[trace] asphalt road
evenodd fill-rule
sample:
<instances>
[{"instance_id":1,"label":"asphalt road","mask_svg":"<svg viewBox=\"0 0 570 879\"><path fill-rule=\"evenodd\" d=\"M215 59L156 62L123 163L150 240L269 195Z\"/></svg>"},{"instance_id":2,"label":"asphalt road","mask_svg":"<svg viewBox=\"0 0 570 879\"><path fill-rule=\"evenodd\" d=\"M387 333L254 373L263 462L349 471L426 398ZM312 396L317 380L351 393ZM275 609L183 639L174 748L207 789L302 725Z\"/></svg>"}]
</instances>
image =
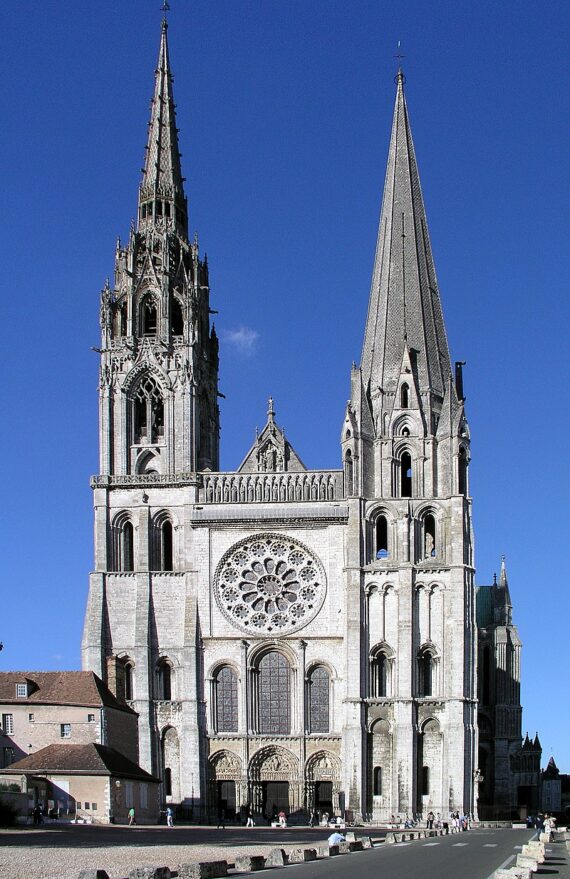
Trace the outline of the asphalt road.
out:
<instances>
[{"instance_id":1,"label":"asphalt road","mask_svg":"<svg viewBox=\"0 0 570 879\"><path fill-rule=\"evenodd\" d=\"M468 832L392 845L383 845L368 851L288 867L286 875L281 867L279 879L292 875L297 879L342 879L357 873L359 879L490 879L495 869L513 857L523 844L533 836L533 831L502 829L475 829ZM47 849L51 846L59 848L107 848L134 845L141 854L146 846L194 845L227 847L227 858L230 862L240 846L270 845L287 849L298 846L311 847L324 843L328 834L323 828L294 827L285 829L227 827L225 831L210 827L176 827L172 830L165 827L113 827L60 825L44 826L40 829L22 828L1 833L0 845ZM370 828L357 828L356 836L371 834L373 839L382 839L386 831ZM554 863L543 866L553 879L560 874ZM260 876L274 876L277 870L264 870Z\"/></svg>"}]
</instances>

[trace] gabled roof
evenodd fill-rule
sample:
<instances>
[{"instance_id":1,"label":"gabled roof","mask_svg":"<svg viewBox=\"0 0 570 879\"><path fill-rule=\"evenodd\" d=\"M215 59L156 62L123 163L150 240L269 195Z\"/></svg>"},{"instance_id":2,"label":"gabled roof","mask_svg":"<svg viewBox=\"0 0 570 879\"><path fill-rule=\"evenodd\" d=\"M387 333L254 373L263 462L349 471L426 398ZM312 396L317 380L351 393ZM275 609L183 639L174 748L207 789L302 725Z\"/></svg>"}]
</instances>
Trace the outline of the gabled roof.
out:
<instances>
[{"instance_id":1,"label":"gabled roof","mask_svg":"<svg viewBox=\"0 0 570 879\"><path fill-rule=\"evenodd\" d=\"M451 372L451 365L425 211L404 91L404 76L400 70L397 77L397 90L369 304L361 362L364 389L370 394L378 387L393 393L397 385L405 344L414 353L420 392L430 390L442 398Z\"/></svg>"},{"instance_id":2,"label":"gabled roof","mask_svg":"<svg viewBox=\"0 0 570 879\"><path fill-rule=\"evenodd\" d=\"M0 703L35 704L78 705L88 707L107 707L133 714L137 714L130 707L118 701L99 677L92 671L69 671L47 672L14 671L12 672L0 672ZM16 687L17 683L28 683L28 697L16 697Z\"/></svg>"},{"instance_id":3,"label":"gabled roof","mask_svg":"<svg viewBox=\"0 0 570 879\"><path fill-rule=\"evenodd\" d=\"M160 781L114 749L100 744L90 743L88 744L52 744L11 764L6 770L0 770L1 774L30 773L71 774L75 773L117 776L153 782Z\"/></svg>"}]
</instances>

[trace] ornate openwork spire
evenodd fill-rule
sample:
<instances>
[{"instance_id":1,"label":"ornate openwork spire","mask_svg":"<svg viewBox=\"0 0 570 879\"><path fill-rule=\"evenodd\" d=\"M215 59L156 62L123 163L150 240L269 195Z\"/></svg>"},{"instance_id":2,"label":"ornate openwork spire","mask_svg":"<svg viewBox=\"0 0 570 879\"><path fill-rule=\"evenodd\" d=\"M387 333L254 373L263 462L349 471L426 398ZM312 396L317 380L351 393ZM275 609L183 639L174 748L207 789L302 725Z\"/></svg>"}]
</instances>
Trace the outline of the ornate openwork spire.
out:
<instances>
[{"instance_id":1,"label":"ornate openwork spire","mask_svg":"<svg viewBox=\"0 0 570 879\"><path fill-rule=\"evenodd\" d=\"M361 364L364 386L367 391L380 387L386 392L394 392L398 381L405 344L415 353L420 391L430 390L442 399L451 370L451 366L419 177L404 91L405 78L400 68L396 77L397 88L383 199Z\"/></svg>"},{"instance_id":2,"label":"ornate openwork spire","mask_svg":"<svg viewBox=\"0 0 570 879\"><path fill-rule=\"evenodd\" d=\"M167 38L168 24L165 18L161 26L161 39L149 128L144 169L139 194L139 227L146 228L152 225L161 225L175 228L186 237L188 227L186 198L184 192L179 150Z\"/></svg>"}]
</instances>

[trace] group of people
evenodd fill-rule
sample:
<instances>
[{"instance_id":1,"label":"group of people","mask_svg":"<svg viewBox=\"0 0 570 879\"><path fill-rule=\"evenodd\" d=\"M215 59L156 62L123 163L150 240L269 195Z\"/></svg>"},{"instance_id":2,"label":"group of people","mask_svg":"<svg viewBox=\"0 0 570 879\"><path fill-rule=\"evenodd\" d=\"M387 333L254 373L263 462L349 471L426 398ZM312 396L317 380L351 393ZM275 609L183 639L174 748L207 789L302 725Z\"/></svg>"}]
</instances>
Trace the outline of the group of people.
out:
<instances>
[{"instance_id":1,"label":"group of people","mask_svg":"<svg viewBox=\"0 0 570 879\"><path fill-rule=\"evenodd\" d=\"M556 818L548 813L544 814L539 812L534 818L531 814L527 818L527 825L529 828L533 827L540 832L548 833L549 837L549 841L552 841L552 835L556 828Z\"/></svg>"}]
</instances>

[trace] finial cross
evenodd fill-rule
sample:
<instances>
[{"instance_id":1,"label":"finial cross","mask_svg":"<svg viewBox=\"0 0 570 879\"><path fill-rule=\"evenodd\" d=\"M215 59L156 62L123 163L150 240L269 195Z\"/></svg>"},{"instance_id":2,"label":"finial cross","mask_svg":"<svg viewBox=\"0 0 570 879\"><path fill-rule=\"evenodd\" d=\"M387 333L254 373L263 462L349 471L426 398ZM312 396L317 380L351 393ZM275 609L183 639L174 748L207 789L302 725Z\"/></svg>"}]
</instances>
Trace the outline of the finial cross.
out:
<instances>
[{"instance_id":1,"label":"finial cross","mask_svg":"<svg viewBox=\"0 0 570 879\"><path fill-rule=\"evenodd\" d=\"M401 53L401 42L402 41L398 40L397 47L397 52L394 57L398 59L402 59L406 57L406 56Z\"/></svg>"},{"instance_id":2,"label":"finial cross","mask_svg":"<svg viewBox=\"0 0 570 879\"><path fill-rule=\"evenodd\" d=\"M170 5L168 1L169 0L163 0L162 6L161 7L161 11L165 13L169 11L170 11Z\"/></svg>"}]
</instances>

